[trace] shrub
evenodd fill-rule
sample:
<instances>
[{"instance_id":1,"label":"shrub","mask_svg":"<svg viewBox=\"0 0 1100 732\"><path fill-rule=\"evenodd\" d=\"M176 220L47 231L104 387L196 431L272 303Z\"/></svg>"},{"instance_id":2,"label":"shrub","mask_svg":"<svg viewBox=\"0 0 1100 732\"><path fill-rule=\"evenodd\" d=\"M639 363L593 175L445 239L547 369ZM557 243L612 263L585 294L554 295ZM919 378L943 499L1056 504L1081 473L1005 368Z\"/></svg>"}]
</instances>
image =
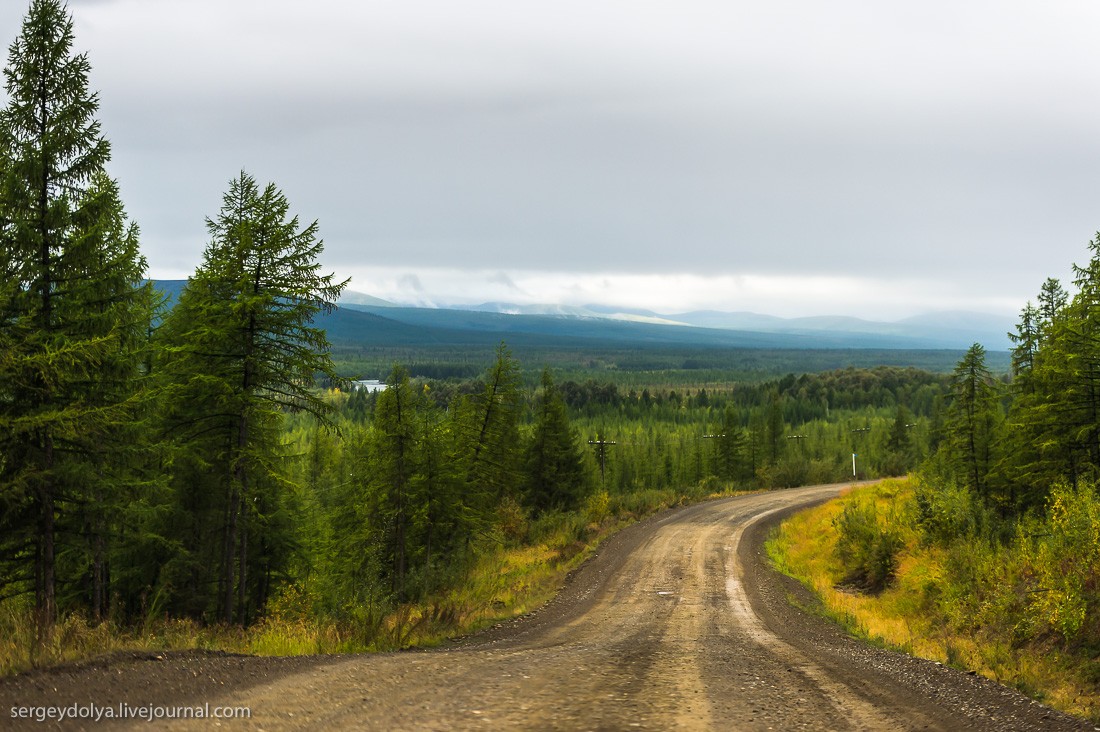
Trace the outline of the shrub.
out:
<instances>
[{"instance_id":1,"label":"shrub","mask_svg":"<svg viewBox=\"0 0 1100 732\"><path fill-rule=\"evenodd\" d=\"M898 566L898 556L904 545L903 539L896 530L882 522L874 505L860 501L849 502L833 522L838 534L836 552L844 567L846 573L843 581L857 586L869 592L879 592L893 580Z\"/></svg>"},{"instance_id":2,"label":"shrub","mask_svg":"<svg viewBox=\"0 0 1100 732\"><path fill-rule=\"evenodd\" d=\"M1052 629L1068 642L1081 641L1097 645L1097 628L1100 624L1100 500L1093 486L1072 487L1060 486L1053 489L1049 502L1046 532L1024 539L1026 560L1036 585L1030 594L1032 599L1028 609L1030 622L1037 630Z\"/></svg>"},{"instance_id":3,"label":"shrub","mask_svg":"<svg viewBox=\"0 0 1100 732\"><path fill-rule=\"evenodd\" d=\"M952 480L935 483L917 478L914 496L917 514L916 518L924 543L945 546L958 539L976 535L979 531L981 511L974 496L967 488L958 485Z\"/></svg>"},{"instance_id":4,"label":"shrub","mask_svg":"<svg viewBox=\"0 0 1100 732\"><path fill-rule=\"evenodd\" d=\"M603 490L590 494L585 501L584 514L589 522L599 525L609 517L611 505L609 496L606 490Z\"/></svg>"}]
</instances>

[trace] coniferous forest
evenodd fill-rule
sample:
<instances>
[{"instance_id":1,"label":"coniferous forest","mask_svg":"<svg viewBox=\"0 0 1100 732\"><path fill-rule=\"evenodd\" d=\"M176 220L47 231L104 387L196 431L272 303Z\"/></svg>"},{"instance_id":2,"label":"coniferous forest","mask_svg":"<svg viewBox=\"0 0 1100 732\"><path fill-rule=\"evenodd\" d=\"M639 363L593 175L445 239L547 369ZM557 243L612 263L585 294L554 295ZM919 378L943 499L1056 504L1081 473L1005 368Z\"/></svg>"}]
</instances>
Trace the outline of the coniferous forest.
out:
<instances>
[{"instance_id":1,"label":"coniferous forest","mask_svg":"<svg viewBox=\"0 0 1100 732\"><path fill-rule=\"evenodd\" d=\"M104 628L121 633L179 622L195 633L205 628L269 628L288 622L330 629L336 642L293 647L297 650L354 649L406 644L412 625L446 628L524 607L513 595L531 582L501 583L516 556L530 556L533 565L567 567L615 525L669 505L727 492L920 473L919 520L932 537L1006 542L1022 521L1042 521L1071 488L1093 546L1062 626L1071 642L1100 644L1097 500L1091 486L1100 464L1100 237L1069 293L1051 279L1021 315L1010 375L993 375L976 344L949 375L894 366L724 379L712 367L706 384L671 384L658 372L584 374L519 363L505 344L471 373L467 364L423 376L395 362L382 391L355 388L353 371L335 365L316 317L333 309L346 283L322 272L320 223L300 220L280 188L231 171L219 211L209 212L201 263L173 303L147 280L138 227L124 212L123 193L109 174L110 144L99 123L87 56L75 53L71 20L60 0L34 0L4 68L7 104L0 112L0 615L7 655L49 661L59 627Z\"/></svg>"}]
</instances>

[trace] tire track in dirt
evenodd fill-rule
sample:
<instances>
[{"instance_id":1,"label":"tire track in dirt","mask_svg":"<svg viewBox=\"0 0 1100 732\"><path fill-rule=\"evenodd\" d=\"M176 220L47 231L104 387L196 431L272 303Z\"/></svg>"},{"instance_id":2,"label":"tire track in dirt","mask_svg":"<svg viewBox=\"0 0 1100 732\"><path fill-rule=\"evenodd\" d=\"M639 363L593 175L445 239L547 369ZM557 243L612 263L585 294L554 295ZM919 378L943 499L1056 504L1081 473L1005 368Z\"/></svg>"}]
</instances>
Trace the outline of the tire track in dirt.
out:
<instances>
[{"instance_id":1,"label":"tire track in dirt","mask_svg":"<svg viewBox=\"0 0 1100 732\"><path fill-rule=\"evenodd\" d=\"M217 682L188 686L188 659L170 656L121 669L74 670L52 694L29 676L0 682L0 703L87 703L93 691L102 705L118 698L150 705L190 703L250 707L252 719L222 722L226 729L531 730L668 730L1092 729L1090 725L1055 713L1003 687L937 665L859 644L822 619L790 607L789 595L811 602L801 587L770 569L761 554L768 527L788 512L835 496L843 486L819 486L732 497L662 513L611 536L544 609L439 650L310 659L205 658L201 674ZM209 720L158 724L163 729L207 729Z\"/></svg>"}]
</instances>

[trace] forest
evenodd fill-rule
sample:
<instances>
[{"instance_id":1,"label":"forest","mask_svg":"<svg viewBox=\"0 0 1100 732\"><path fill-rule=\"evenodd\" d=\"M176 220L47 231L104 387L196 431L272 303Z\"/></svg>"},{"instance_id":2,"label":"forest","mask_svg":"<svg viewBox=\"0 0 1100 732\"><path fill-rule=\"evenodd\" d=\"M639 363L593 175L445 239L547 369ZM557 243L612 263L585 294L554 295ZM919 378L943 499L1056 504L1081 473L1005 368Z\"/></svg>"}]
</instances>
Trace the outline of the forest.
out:
<instances>
[{"instance_id":1,"label":"forest","mask_svg":"<svg viewBox=\"0 0 1100 732\"><path fill-rule=\"evenodd\" d=\"M468 581L479 560L505 547L536 541L551 528L582 545L593 525L695 495L757 486L843 479L856 444L860 475L902 472L923 456L946 388L945 377L892 366L744 383L732 378L700 388L670 388L658 378L637 388L591 379L557 381L548 367L531 379L503 343L478 369L413 378L405 367L393 364L386 390L370 394L352 387L333 362L325 332L314 321L332 310L345 284L320 271L319 224L300 222L282 191L241 172L229 181L220 210L210 217L202 263L171 302L146 279L137 226L128 219L117 184L106 173L111 148L96 118L98 98L88 90L89 60L73 52L72 21L59 1L35 0L4 69L9 102L0 114L0 257L0 607L8 629L33 629L31 656L52 646L57 627L71 621L123 628L157 619L186 619L202 626L251 626L291 603L305 616L369 629L397 609Z\"/></svg>"},{"instance_id":2,"label":"forest","mask_svg":"<svg viewBox=\"0 0 1100 732\"><path fill-rule=\"evenodd\" d=\"M977 344L968 351L950 376L942 417L910 481L881 483L798 517L781 530L771 549L776 562L823 597L829 612L856 634L1001 681L1059 708L1095 720L1100 719L1100 661L1100 499L1096 484L1100 453L1100 233L1089 244L1089 262L1075 266L1072 295L1057 279L1047 278L1034 301L1024 305L1014 334L1009 379L997 378L986 367L984 350Z\"/></svg>"},{"instance_id":3,"label":"forest","mask_svg":"<svg viewBox=\"0 0 1100 732\"><path fill-rule=\"evenodd\" d=\"M1100 643L1096 546L1100 522L1092 480L1100 464L1100 237L1069 294L1053 279L1022 312L1008 373L991 372L984 349L976 343L949 372L867 362L870 354L833 352L804 360L796 353L767 353L763 369L752 354L565 350L543 360L532 348L520 360L504 342L489 351L332 349L321 323L348 283L320 270L320 224L299 220L281 189L240 172L229 179L220 210L210 215L201 264L171 301L147 279L138 227L127 217L119 187L107 173L111 147L96 118L99 98L89 90L90 61L73 51L72 20L58 0L34 0L4 70L8 104L0 112L0 639L0 661L6 671L55 660L75 628L104 628L119 634L183 623L188 632L264 630L285 623L330 630L335 642L301 646L310 652L405 646L412 625L429 624L448 632L528 606L520 596L535 583L519 571L515 587L498 584L507 564L567 569L614 527L663 507L738 491L917 473L911 516L929 542L945 547L1006 547L1046 521L1069 521L1080 530L1066 546L1044 548L1041 602L1054 614L1042 629L1084 649ZM892 582L900 549L886 516L864 512L838 524L851 577L872 591ZM384 390L355 388L364 366L386 370Z\"/></svg>"}]
</instances>

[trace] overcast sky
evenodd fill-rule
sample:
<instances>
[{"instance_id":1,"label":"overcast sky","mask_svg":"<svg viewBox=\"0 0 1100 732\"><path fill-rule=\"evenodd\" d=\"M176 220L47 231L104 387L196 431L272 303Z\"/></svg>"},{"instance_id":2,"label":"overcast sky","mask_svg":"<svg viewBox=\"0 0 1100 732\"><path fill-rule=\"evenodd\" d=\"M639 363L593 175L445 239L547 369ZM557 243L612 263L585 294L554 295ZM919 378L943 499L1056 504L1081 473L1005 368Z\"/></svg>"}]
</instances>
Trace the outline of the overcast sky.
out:
<instances>
[{"instance_id":1,"label":"overcast sky","mask_svg":"<svg viewBox=\"0 0 1100 732\"><path fill-rule=\"evenodd\" d=\"M88 51L105 134L113 145L112 175L118 178L129 213L140 225L151 277L183 278L194 270L206 241L204 218L215 214L228 181L242 169L283 189L302 220L319 219L327 268L354 279L350 289L401 302L599 302L674 312L695 309L749 310L780 315L849 314L879 320L950 308L1014 314L1049 275L1068 279L1071 262L1083 262L1100 218L1100 3L959 0L894 3L869 0L645 1L383 0L70 0L78 51ZM1 0L0 25L6 46L16 36L27 2Z\"/></svg>"}]
</instances>

